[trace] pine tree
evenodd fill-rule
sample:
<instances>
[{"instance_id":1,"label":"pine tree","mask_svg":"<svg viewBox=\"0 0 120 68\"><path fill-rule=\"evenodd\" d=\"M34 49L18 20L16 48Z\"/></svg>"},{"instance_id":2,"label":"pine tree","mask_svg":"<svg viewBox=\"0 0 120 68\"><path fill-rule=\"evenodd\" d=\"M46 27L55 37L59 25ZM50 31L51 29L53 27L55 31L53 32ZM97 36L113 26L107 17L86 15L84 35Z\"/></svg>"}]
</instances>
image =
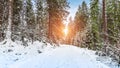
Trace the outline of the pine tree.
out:
<instances>
[{"instance_id":1,"label":"pine tree","mask_svg":"<svg viewBox=\"0 0 120 68\"><path fill-rule=\"evenodd\" d=\"M107 0L106 7L107 5L107 20L108 24L107 29L108 27L108 32L109 38L108 36L109 43L113 45L116 44L117 40L116 38L118 37L119 29L118 31L119 27L118 29L119 25L119 5L118 7L119 1L115 0ZM118 4L117 5L117 3L118 3Z\"/></svg>"},{"instance_id":2,"label":"pine tree","mask_svg":"<svg viewBox=\"0 0 120 68\"><path fill-rule=\"evenodd\" d=\"M2 27L3 19L3 11L4 1L2 0L0 2L0 41L4 40L3 39L3 31Z\"/></svg>"},{"instance_id":3,"label":"pine tree","mask_svg":"<svg viewBox=\"0 0 120 68\"><path fill-rule=\"evenodd\" d=\"M8 23L6 35L6 39L11 40L11 29L13 18L13 0L9 0L9 6L8 10L9 8L8 17Z\"/></svg>"},{"instance_id":4,"label":"pine tree","mask_svg":"<svg viewBox=\"0 0 120 68\"><path fill-rule=\"evenodd\" d=\"M33 5L31 0L26 0L26 20L27 24L26 22L27 26L26 33L27 34L26 38L30 40L32 40L33 43L34 38L35 24L35 15L33 9Z\"/></svg>"},{"instance_id":5,"label":"pine tree","mask_svg":"<svg viewBox=\"0 0 120 68\"><path fill-rule=\"evenodd\" d=\"M0 3L0 10L1 8L0 13L0 41L3 41L6 37L6 33L5 32L7 28L8 20L8 2L9 4L8 0L1 0Z\"/></svg>"},{"instance_id":6,"label":"pine tree","mask_svg":"<svg viewBox=\"0 0 120 68\"><path fill-rule=\"evenodd\" d=\"M13 17L12 30L12 38L13 42L15 40L20 40L20 36L21 28L20 30L21 17L22 5L22 1L20 0L14 0L13 7Z\"/></svg>"},{"instance_id":7,"label":"pine tree","mask_svg":"<svg viewBox=\"0 0 120 68\"><path fill-rule=\"evenodd\" d=\"M83 30L86 24L87 24L88 14L88 9L86 4L84 0L82 4L82 5L78 7L78 12L77 10L75 18L76 28L77 31Z\"/></svg>"},{"instance_id":8,"label":"pine tree","mask_svg":"<svg viewBox=\"0 0 120 68\"><path fill-rule=\"evenodd\" d=\"M120 45L119 44L120 33L119 28L120 30L119 26L120 28L119 24L120 26L120 17L119 19L120 15L119 13L120 13L119 9L120 10L119 8L120 6L119 2L120 4L119 0L106 0L106 7L107 19L107 23L108 27L107 25L108 35L107 34L108 38L109 45L106 46L110 48L106 48L106 54L110 56L114 59L118 61L118 63L119 61L120 63L119 58L120 60L119 55L120 57L119 53L120 51L118 50ZM113 54L111 54L112 51Z\"/></svg>"},{"instance_id":9,"label":"pine tree","mask_svg":"<svg viewBox=\"0 0 120 68\"><path fill-rule=\"evenodd\" d=\"M107 52L106 49L108 42L108 38L107 33L108 35L107 31L107 27L108 23L107 25L106 14L106 0L102 0L102 15L103 25L102 23L103 27L103 52L107 53L105 52Z\"/></svg>"},{"instance_id":10,"label":"pine tree","mask_svg":"<svg viewBox=\"0 0 120 68\"><path fill-rule=\"evenodd\" d=\"M36 28L38 33L36 33L37 38L40 40L42 40L44 36L45 38L46 36L48 27L47 29L47 12L46 8L45 4L46 6L46 1L44 0L35 0L35 2L36 6L35 4L36 10L35 11L36 15L35 19L37 20L35 20L36 24Z\"/></svg>"},{"instance_id":11,"label":"pine tree","mask_svg":"<svg viewBox=\"0 0 120 68\"><path fill-rule=\"evenodd\" d=\"M101 27L101 24L99 18L100 20L100 13L99 0L91 0L90 7L90 17L91 29L88 34L88 40L90 40L85 43L88 44L89 48L94 49L96 49L100 46L102 45L100 45L101 41L100 33L101 29L100 31Z\"/></svg>"},{"instance_id":12,"label":"pine tree","mask_svg":"<svg viewBox=\"0 0 120 68\"><path fill-rule=\"evenodd\" d=\"M58 40L59 39L60 40L63 34L62 31L63 33L63 27L64 27L63 23L63 19L64 21L68 13L66 9L69 7L67 1L65 0L47 0L48 7L49 21L48 25L49 29L48 27L49 31L48 29L49 33L48 31L48 37L51 41L53 36L54 38L52 39L57 39ZM58 27L59 25L59 29Z\"/></svg>"},{"instance_id":13,"label":"pine tree","mask_svg":"<svg viewBox=\"0 0 120 68\"><path fill-rule=\"evenodd\" d=\"M86 1L83 1L81 6L79 6L77 11L76 14L75 19L74 17L75 28L75 32L76 30L75 35L76 35L74 39L76 40L74 40L75 44L75 45L80 46L81 46L83 40L81 32L85 30L86 25L88 24L88 20L87 19L89 18L88 13L88 8L86 3L84 2Z\"/></svg>"}]
</instances>

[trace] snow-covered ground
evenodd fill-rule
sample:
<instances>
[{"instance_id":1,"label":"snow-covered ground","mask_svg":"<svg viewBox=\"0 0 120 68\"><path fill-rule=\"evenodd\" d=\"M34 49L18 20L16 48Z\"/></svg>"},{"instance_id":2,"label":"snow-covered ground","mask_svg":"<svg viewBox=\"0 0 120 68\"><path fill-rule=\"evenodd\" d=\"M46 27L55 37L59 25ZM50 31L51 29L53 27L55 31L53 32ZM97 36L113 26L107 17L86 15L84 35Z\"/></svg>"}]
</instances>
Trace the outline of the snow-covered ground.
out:
<instances>
[{"instance_id":1,"label":"snow-covered ground","mask_svg":"<svg viewBox=\"0 0 120 68\"><path fill-rule=\"evenodd\" d=\"M29 46L27 47L22 46L20 42L15 42L17 43L13 42L7 43L4 45L0 43L0 68L119 68L117 67L109 64L110 62L105 63L104 59L99 58L99 62L98 60L98 56L95 55L95 51L90 50L82 48L80 48L70 45L62 45L58 47L54 47L49 44L44 43L36 41L32 44L33 43L28 43ZM104 63L102 62L100 61L104 61Z\"/></svg>"}]
</instances>

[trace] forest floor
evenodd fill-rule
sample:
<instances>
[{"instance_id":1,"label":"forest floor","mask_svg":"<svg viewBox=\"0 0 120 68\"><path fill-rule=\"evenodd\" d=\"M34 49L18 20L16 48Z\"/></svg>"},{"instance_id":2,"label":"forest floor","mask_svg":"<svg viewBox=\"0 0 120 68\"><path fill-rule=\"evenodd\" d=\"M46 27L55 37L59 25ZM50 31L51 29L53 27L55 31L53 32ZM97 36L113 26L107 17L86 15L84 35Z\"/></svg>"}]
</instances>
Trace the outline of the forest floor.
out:
<instances>
[{"instance_id":1,"label":"forest floor","mask_svg":"<svg viewBox=\"0 0 120 68\"><path fill-rule=\"evenodd\" d=\"M25 47L24 45L23 47L21 42L9 42L8 44L8 42L4 44L2 43L0 43L0 68L120 68L120 67L117 66L115 62L112 62L110 58L106 57L100 57L96 55L95 56L95 51L89 50L86 48L81 48L70 45L61 45L57 47L52 46L49 44L44 43L36 41L36 43L35 41L32 45L32 43L28 43L29 46Z\"/></svg>"}]
</instances>

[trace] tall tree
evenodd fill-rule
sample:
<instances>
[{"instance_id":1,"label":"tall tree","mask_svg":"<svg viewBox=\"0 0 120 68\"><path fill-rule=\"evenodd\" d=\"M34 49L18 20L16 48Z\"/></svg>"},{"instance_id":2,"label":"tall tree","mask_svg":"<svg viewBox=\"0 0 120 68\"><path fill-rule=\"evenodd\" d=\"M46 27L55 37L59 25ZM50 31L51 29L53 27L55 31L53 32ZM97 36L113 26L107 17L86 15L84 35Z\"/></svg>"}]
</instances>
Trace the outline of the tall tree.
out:
<instances>
[{"instance_id":1,"label":"tall tree","mask_svg":"<svg viewBox=\"0 0 120 68\"><path fill-rule=\"evenodd\" d=\"M100 45L101 41L100 33L101 29L100 31L101 27L100 28L101 24L100 21L101 23L100 18L100 16L101 12L100 14L99 0L91 0L90 5L90 20L91 28L88 33L88 38L87 36L88 41L85 43L87 44L89 48L93 49L97 49Z\"/></svg>"},{"instance_id":2,"label":"tall tree","mask_svg":"<svg viewBox=\"0 0 120 68\"><path fill-rule=\"evenodd\" d=\"M88 20L87 19L89 18L88 13L88 8L86 3L84 2L86 1L83 1L81 6L79 6L74 19L75 27L75 32L76 30L75 35L76 35L74 39L76 40L74 40L75 44L75 45L80 46L81 46L83 40L81 36L81 32L85 30L86 25L88 24Z\"/></svg>"},{"instance_id":3,"label":"tall tree","mask_svg":"<svg viewBox=\"0 0 120 68\"><path fill-rule=\"evenodd\" d=\"M8 5L9 7L8 2L9 4L8 0L1 0L0 3L0 41L3 41L6 37L5 29L6 30L7 29L8 19Z\"/></svg>"},{"instance_id":4,"label":"tall tree","mask_svg":"<svg viewBox=\"0 0 120 68\"><path fill-rule=\"evenodd\" d=\"M86 5L85 1L83 1L81 6L78 7L78 12L77 10L74 22L76 23L76 30L78 31L83 30L85 26L87 23L88 16L88 12L87 3Z\"/></svg>"},{"instance_id":5,"label":"tall tree","mask_svg":"<svg viewBox=\"0 0 120 68\"><path fill-rule=\"evenodd\" d=\"M35 17L36 21L35 19L36 25L36 29L38 30L37 33L38 31L37 35L38 37L36 38L40 38L42 41L42 37L46 37L48 27L47 29L47 12L46 8L45 4L46 6L46 1L44 0L35 0L35 5L36 3L35 7L36 7L35 13L36 19Z\"/></svg>"},{"instance_id":6,"label":"tall tree","mask_svg":"<svg viewBox=\"0 0 120 68\"><path fill-rule=\"evenodd\" d=\"M52 39L52 37L57 37L55 38L60 39L61 38L63 33L62 34L63 30L63 25L64 27L63 23L63 19L64 21L65 19L68 14L67 10L65 10L69 7L67 1L65 0L47 0L48 7L49 21L48 27L49 26L48 30L49 28L48 32L49 30L48 35L49 39Z\"/></svg>"},{"instance_id":7,"label":"tall tree","mask_svg":"<svg viewBox=\"0 0 120 68\"><path fill-rule=\"evenodd\" d=\"M12 31L12 38L11 36L12 40L20 40L20 36L21 28L20 30L21 17L22 5L22 1L20 0L14 0L13 7L13 16L12 29L11 27Z\"/></svg>"},{"instance_id":8,"label":"tall tree","mask_svg":"<svg viewBox=\"0 0 120 68\"><path fill-rule=\"evenodd\" d=\"M4 4L4 0L1 0L0 3L0 41L4 40L3 39L3 28L2 30L3 26L2 28L3 18L3 10L4 6L3 8Z\"/></svg>"},{"instance_id":9,"label":"tall tree","mask_svg":"<svg viewBox=\"0 0 120 68\"><path fill-rule=\"evenodd\" d=\"M102 12L103 24L103 28L104 40L105 44L107 41L107 24L106 15L106 11L105 13L106 9L105 2L107 1L103 0L102 1L103 7L102 8Z\"/></svg>"},{"instance_id":10,"label":"tall tree","mask_svg":"<svg viewBox=\"0 0 120 68\"><path fill-rule=\"evenodd\" d=\"M8 10L9 8L8 19L8 25L6 35L6 39L10 39L11 41L11 27L13 19L13 0L9 0L9 6Z\"/></svg>"},{"instance_id":11,"label":"tall tree","mask_svg":"<svg viewBox=\"0 0 120 68\"><path fill-rule=\"evenodd\" d=\"M108 35L108 40L110 44L115 44L117 41L116 37L117 39L119 31L119 29L118 31L119 23L119 1L115 0L106 0L106 8L107 6L106 11L107 15L106 13L107 17L107 23L108 21L107 25L108 23L107 27L108 33L109 37Z\"/></svg>"}]
</instances>

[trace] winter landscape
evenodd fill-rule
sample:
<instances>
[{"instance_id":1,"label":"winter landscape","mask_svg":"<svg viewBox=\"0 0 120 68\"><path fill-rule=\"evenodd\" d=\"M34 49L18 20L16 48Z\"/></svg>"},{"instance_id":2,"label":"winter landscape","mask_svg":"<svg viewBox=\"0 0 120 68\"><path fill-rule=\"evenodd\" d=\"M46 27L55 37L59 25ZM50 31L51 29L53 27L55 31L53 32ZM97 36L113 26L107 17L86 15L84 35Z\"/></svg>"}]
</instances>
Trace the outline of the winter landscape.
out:
<instances>
[{"instance_id":1,"label":"winter landscape","mask_svg":"<svg viewBox=\"0 0 120 68\"><path fill-rule=\"evenodd\" d=\"M120 0L0 0L0 68L120 68Z\"/></svg>"}]
</instances>

